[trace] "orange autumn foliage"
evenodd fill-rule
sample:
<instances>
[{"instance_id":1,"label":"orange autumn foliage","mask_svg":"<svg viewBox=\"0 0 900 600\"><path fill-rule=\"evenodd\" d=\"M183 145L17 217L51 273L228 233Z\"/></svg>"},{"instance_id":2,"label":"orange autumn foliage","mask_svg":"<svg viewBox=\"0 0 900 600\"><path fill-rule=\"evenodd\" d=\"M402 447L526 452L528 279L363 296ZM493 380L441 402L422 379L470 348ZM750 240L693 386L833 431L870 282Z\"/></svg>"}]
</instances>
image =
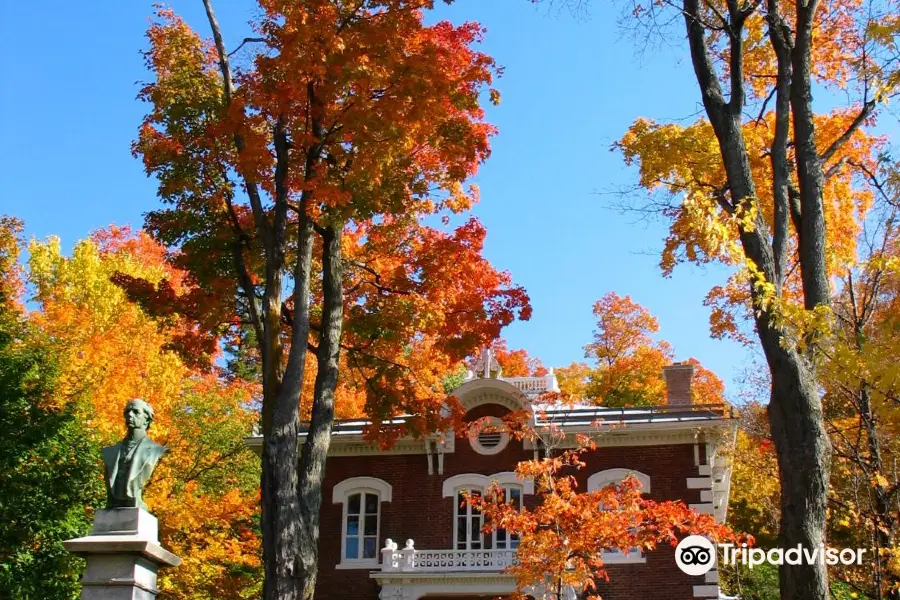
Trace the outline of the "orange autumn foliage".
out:
<instances>
[{"instance_id":1,"label":"orange autumn foliage","mask_svg":"<svg viewBox=\"0 0 900 600\"><path fill-rule=\"evenodd\" d=\"M161 323L140 310L111 279L117 272L155 282L165 279L188 293L187 277L166 262L164 249L145 233L112 227L76 244L70 257L62 255L59 239L31 243L28 275L39 308L29 315L30 321L48 336L61 356L60 387L55 403L74 406L101 446L117 442L124 433L122 410L129 398L142 397L154 407L155 419L149 432L152 438L169 449L145 492L145 501L162 522L162 543L187 559L181 568L165 573L159 584L169 597L187 599L250 598L259 584L258 534L255 526L258 478L256 460L242 441L257 417L247 406L254 394L253 386L219 379L208 363L203 371L188 366L169 347L183 333L178 319Z\"/></svg>"},{"instance_id":2,"label":"orange autumn foliage","mask_svg":"<svg viewBox=\"0 0 900 600\"><path fill-rule=\"evenodd\" d=\"M718 542L737 538L729 529L716 523L713 515L699 515L681 502L658 502L641 498L640 483L632 476L620 483L589 492L579 490L573 473L586 465L579 456L583 453L597 448L590 436L582 436L580 447L548 453L547 457L521 462L516 469L517 477L535 480L535 492L542 499L534 508L510 504L497 484L491 487L482 496L470 496L466 500L483 511L486 533L499 528L520 539L516 554L516 562L506 570L516 578L517 592L511 597L521 599L538 589L544 589L552 598L568 586L590 600L599 600L596 583L609 580L603 554L610 551L628 552L653 550L662 544L676 545L680 537L690 534L705 535Z\"/></svg>"},{"instance_id":3,"label":"orange autumn foliage","mask_svg":"<svg viewBox=\"0 0 900 600\"><path fill-rule=\"evenodd\" d=\"M183 250L171 259L190 272L208 296L195 317L207 337L247 318L247 308L233 292L238 285L232 257L234 237L245 238L241 253L253 286L261 289L266 272L251 208L223 174L232 168L254 181L270 196L275 193L269 125L280 115L298 153L314 146L327 158L308 171L301 160L294 161L284 184L292 203L307 197L309 216L323 223L341 222L344 302L340 375L335 404L338 417L370 417L374 436L384 419L401 412L420 414L422 427L434 427L442 400L441 382L461 361L495 338L506 323L531 316L527 293L481 255L486 231L475 217L450 230L423 225L426 215L463 212L478 200L477 187L462 185L487 155L494 128L485 122L477 94L492 82L493 60L474 49L483 32L476 23L423 25L421 12L432 3L391 1L379 7L374 18L338 14L344 9L330 2L263 2L258 28L270 46L285 49L274 58L261 53L235 76L234 98L226 115L222 111L222 82L215 50L172 11L162 10L148 31L147 65L157 77L140 92L151 107L132 149L160 182L159 196L173 202L173 208L151 212L146 222L154 237ZM182 301L179 293L124 276L118 281L154 315L164 316ZM314 277L311 344L316 345L321 321L322 283ZM308 418L316 366L308 356L300 409ZM320 144L307 118L311 102L329 132ZM320 239L316 238L312 270L322 270ZM289 230L296 230L296 209L286 213ZM231 143L237 133L245 149L236 154ZM287 298L285 318L292 318L293 300ZM336 19L347 16L346 27L334 27ZM310 96L309 77L316 81L316 94ZM290 325L282 336L288 353ZM258 357L259 351L243 344L245 351ZM288 254L295 251L292 232Z\"/></svg>"},{"instance_id":4,"label":"orange autumn foliage","mask_svg":"<svg viewBox=\"0 0 900 600\"><path fill-rule=\"evenodd\" d=\"M21 220L5 215L0 215L0 274L4 275L0 279L0 309L19 312L23 309L21 302L24 290L24 283L22 277L22 268L19 262L21 248L20 239L24 226Z\"/></svg>"},{"instance_id":5,"label":"orange autumn foliage","mask_svg":"<svg viewBox=\"0 0 900 600\"><path fill-rule=\"evenodd\" d=\"M662 372L665 366L672 364L674 353L669 342L653 340L659 329L658 320L628 296L622 297L611 291L595 303L593 310L597 323L593 341L585 346L585 355L593 364L577 363L556 370L563 396L592 403L611 406L656 405L665 403L666 385ZM692 358L687 361L695 365L692 391L695 404L713 404L724 402L724 384L716 375Z\"/></svg>"},{"instance_id":6,"label":"orange autumn foliage","mask_svg":"<svg viewBox=\"0 0 900 600\"><path fill-rule=\"evenodd\" d=\"M265 596L312 597L317 569L317 521L329 436L310 436L299 444L297 421L308 415L311 428L328 432L335 415L365 415L372 423L366 434L386 444L401 433L390 425L391 416L405 412L405 433L417 435L440 425L444 379L470 354L499 335L502 327L531 313L526 293L481 256L485 230L474 217L451 230L448 217L470 209L479 194L469 180L488 156L494 127L486 122L481 98L499 99L490 86L497 69L493 59L476 49L484 30L476 23L425 22L432 0L393 0L365 2L258 0L255 41L240 64L231 61L209 1L205 3L215 44L206 41L170 10L161 9L149 29L146 63L152 78L139 93L149 108L132 149L158 183L163 207L148 214L145 223L152 236L175 251L173 258L208 296L196 318L199 334L214 338L228 332L243 360L240 374L261 381L262 477L262 529L265 540ZM154 314L165 316L180 304L181 295L134 278L119 283ZM439 214L445 227L423 225Z\"/></svg>"}]
</instances>

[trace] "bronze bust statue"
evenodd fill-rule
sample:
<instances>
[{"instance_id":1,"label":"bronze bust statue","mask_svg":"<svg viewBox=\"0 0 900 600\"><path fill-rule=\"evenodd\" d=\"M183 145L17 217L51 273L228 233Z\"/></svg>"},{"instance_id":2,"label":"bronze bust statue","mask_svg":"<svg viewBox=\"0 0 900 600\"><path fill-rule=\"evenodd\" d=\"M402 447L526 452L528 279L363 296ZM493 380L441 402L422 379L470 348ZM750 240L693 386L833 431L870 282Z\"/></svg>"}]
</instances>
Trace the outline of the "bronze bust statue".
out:
<instances>
[{"instance_id":1,"label":"bronze bust statue","mask_svg":"<svg viewBox=\"0 0 900 600\"><path fill-rule=\"evenodd\" d=\"M152 407L142 399L135 399L128 402L124 410L124 419L128 431L122 442L102 449L102 453L105 469L105 477L107 496L106 509L134 507L146 509L142 496L142 490L150 478L159 460L167 449L151 441L147 436L147 431L155 418Z\"/></svg>"}]
</instances>

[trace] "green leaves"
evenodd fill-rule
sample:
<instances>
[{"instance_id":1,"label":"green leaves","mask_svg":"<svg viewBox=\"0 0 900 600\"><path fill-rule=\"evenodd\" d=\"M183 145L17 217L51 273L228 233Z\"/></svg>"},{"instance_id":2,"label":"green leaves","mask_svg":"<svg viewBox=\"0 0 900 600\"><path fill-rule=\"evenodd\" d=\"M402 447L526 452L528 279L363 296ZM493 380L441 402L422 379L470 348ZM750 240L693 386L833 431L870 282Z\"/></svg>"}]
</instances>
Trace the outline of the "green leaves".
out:
<instances>
[{"instance_id":1,"label":"green leaves","mask_svg":"<svg viewBox=\"0 0 900 600\"><path fill-rule=\"evenodd\" d=\"M63 549L61 541L86 534L90 527L89 509L100 502L103 492L96 445L70 409L56 410L49 401L54 393L57 376L56 359L33 330L6 310L0 317L0 597L28 600L78 598L82 561Z\"/></svg>"}]
</instances>

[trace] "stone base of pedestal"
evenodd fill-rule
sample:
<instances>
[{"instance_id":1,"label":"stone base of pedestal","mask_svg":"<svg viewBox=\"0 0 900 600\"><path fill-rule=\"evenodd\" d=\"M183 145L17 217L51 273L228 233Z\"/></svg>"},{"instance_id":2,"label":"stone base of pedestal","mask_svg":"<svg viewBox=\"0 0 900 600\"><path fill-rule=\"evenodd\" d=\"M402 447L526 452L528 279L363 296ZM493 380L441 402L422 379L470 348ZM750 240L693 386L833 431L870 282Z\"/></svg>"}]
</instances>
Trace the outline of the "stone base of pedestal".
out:
<instances>
[{"instance_id":1,"label":"stone base of pedestal","mask_svg":"<svg viewBox=\"0 0 900 600\"><path fill-rule=\"evenodd\" d=\"M69 551L86 559L87 565L82 581L82 600L153 600L157 594L157 573L160 568L178 566L181 562L180 558L159 545L157 535L157 520L145 510L134 508L97 511L94 527L90 535L64 542L64 547Z\"/></svg>"}]
</instances>

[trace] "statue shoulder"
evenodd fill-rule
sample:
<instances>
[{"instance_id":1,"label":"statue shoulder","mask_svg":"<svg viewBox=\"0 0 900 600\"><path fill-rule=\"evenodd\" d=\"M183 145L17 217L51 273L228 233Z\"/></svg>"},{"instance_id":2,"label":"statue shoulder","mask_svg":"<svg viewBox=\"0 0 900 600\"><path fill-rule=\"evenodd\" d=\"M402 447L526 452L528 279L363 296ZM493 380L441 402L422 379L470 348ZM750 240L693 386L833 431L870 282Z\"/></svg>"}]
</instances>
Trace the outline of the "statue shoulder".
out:
<instances>
[{"instance_id":1,"label":"statue shoulder","mask_svg":"<svg viewBox=\"0 0 900 600\"><path fill-rule=\"evenodd\" d=\"M121 447L121 442L116 444L102 448L101 453L104 459L108 458L114 460L118 458L119 451Z\"/></svg>"},{"instance_id":2,"label":"statue shoulder","mask_svg":"<svg viewBox=\"0 0 900 600\"><path fill-rule=\"evenodd\" d=\"M148 446L149 450L156 459L160 458L163 454L167 452L168 448L164 446L157 444L151 440L148 439L149 444Z\"/></svg>"}]
</instances>

